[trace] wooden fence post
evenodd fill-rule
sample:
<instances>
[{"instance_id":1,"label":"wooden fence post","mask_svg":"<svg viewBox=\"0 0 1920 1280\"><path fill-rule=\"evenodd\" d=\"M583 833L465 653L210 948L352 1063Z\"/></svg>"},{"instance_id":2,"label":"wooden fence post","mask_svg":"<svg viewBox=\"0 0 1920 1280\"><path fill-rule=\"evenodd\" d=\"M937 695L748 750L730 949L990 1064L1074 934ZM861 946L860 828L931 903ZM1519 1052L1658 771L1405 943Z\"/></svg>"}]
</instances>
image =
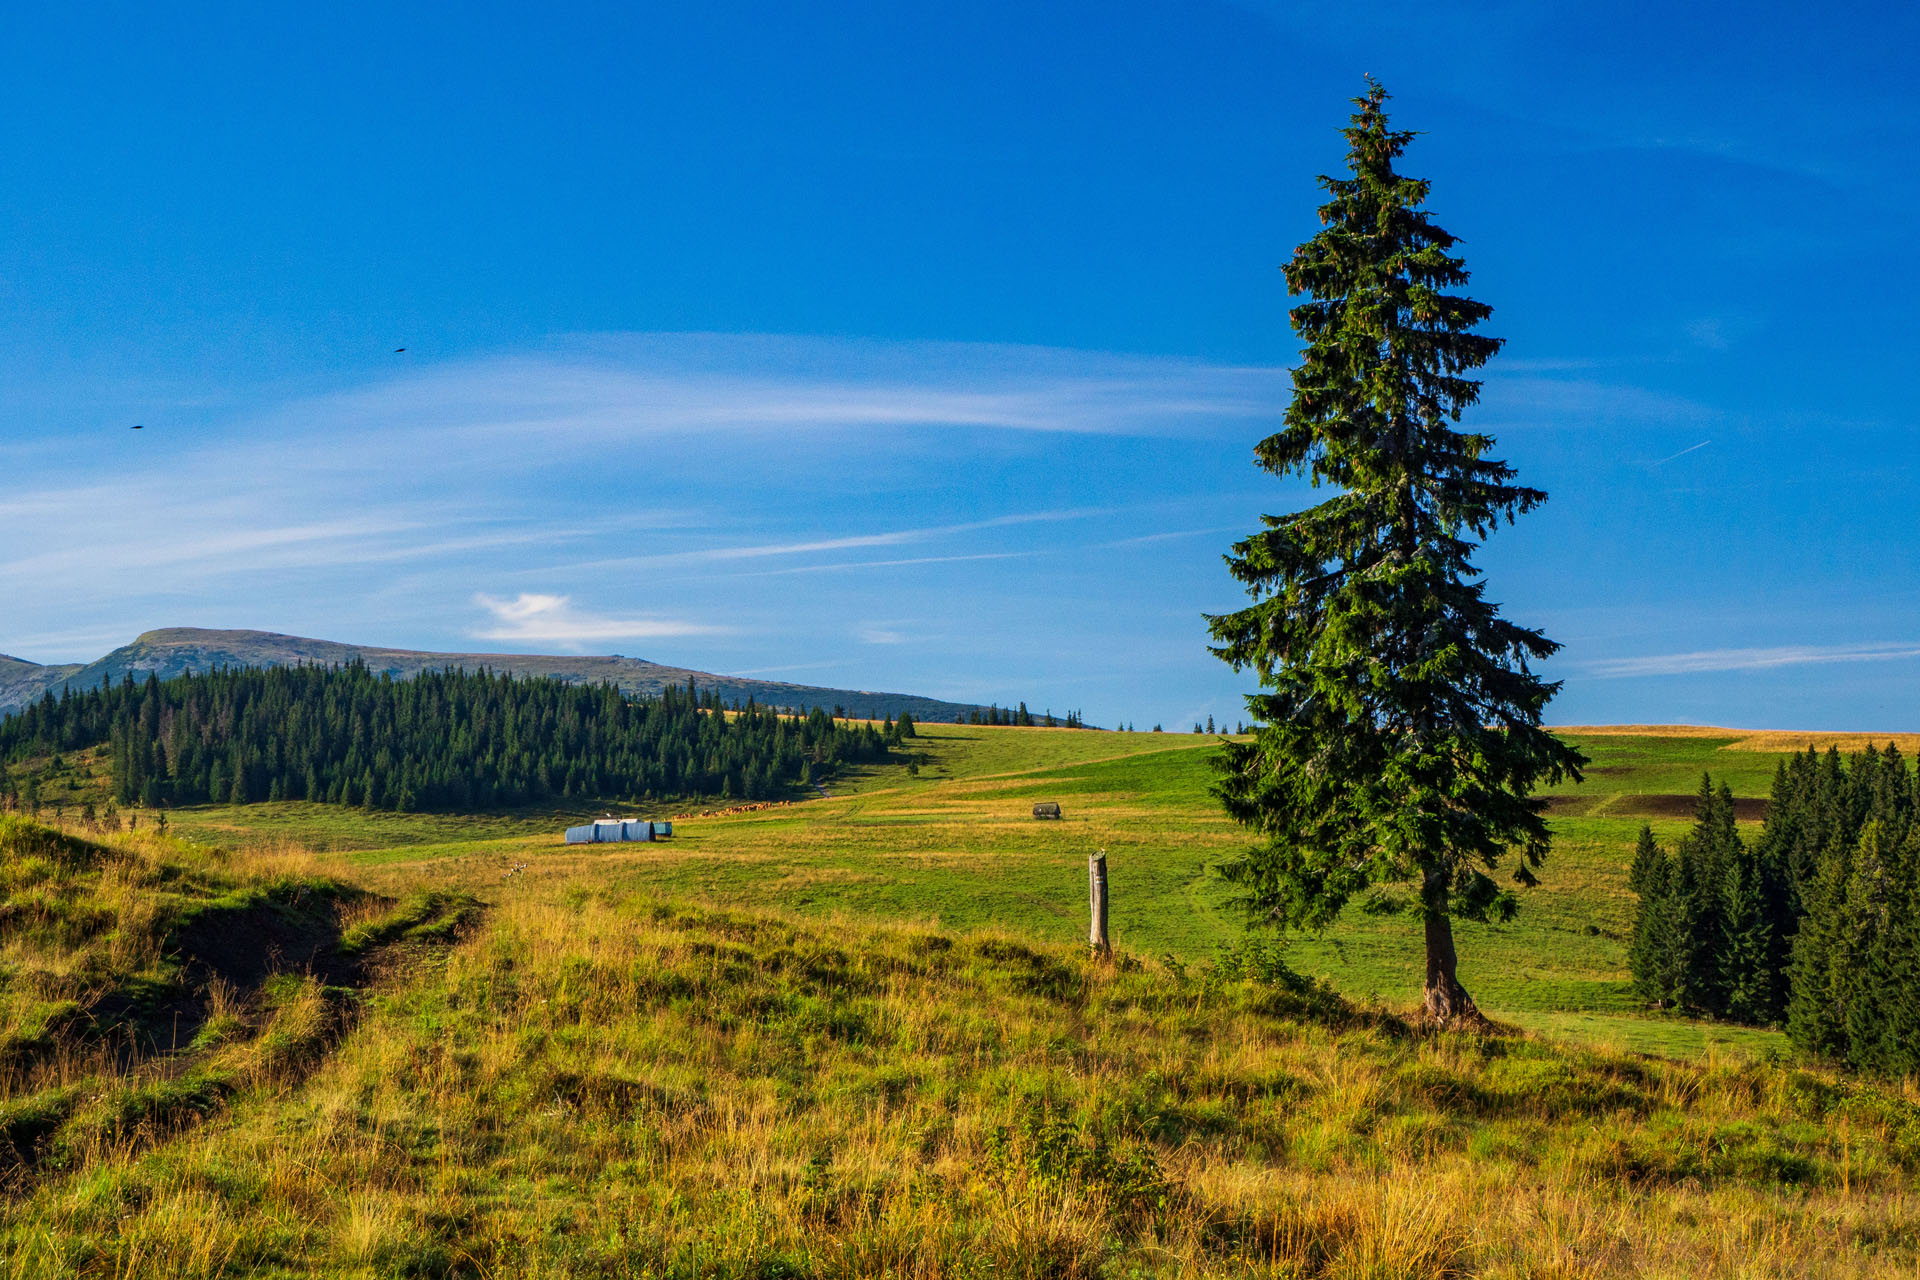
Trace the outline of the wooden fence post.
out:
<instances>
[{"instance_id":1,"label":"wooden fence post","mask_svg":"<svg viewBox=\"0 0 1920 1280\"><path fill-rule=\"evenodd\" d=\"M1089 857L1090 920L1090 949L1100 959L1111 959L1112 951L1108 929L1108 880L1106 854L1102 849Z\"/></svg>"}]
</instances>

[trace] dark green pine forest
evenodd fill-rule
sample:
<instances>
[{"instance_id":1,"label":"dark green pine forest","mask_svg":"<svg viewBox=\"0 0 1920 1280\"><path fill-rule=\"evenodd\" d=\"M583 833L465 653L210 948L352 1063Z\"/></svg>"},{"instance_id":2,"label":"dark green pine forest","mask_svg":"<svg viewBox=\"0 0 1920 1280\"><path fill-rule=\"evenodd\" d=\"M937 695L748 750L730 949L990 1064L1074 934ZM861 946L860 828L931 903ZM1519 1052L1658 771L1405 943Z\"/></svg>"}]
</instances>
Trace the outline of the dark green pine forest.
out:
<instances>
[{"instance_id":1,"label":"dark green pine forest","mask_svg":"<svg viewBox=\"0 0 1920 1280\"><path fill-rule=\"evenodd\" d=\"M1862 1070L1896 1076L1920 1072L1920 779L1893 746L1842 757L1838 750L1794 756L1776 771L1766 820L1752 844L1737 832L1731 792L1703 777L1694 828L1668 852L1643 828L1631 872L1631 887L1640 898L1630 960L1636 992L1655 1005L1753 1023L1784 1025L1797 1048Z\"/></svg>"},{"instance_id":2,"label":"dark green pine forest","mask_svg":"<svg viewBox=\"0 0 1920 1280\"><path fill-rule=\"evenodd\" d=\"M805 716L749 705L728 709L711 691L672 688L656 699L633 700L610 686L580 686L550 679L450 669L398 680L356 665L232 669L136 684L132 679L42 701L0 721L0 762L108 746L118 802L146 805L307 800L391 810L469 810L576 799L774 798L830 776L844 765L882 760L915 729L909 716L880 725L839 721L818 707Z\"/></svg>"}]
</instances>

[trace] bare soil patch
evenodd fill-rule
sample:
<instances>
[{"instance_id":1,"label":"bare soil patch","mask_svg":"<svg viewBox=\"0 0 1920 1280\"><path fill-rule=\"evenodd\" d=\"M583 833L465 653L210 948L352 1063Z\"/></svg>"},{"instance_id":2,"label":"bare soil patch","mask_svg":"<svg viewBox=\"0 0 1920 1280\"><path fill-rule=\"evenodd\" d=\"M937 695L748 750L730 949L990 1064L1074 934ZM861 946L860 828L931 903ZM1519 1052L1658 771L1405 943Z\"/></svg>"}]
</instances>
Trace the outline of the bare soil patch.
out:
<instances>
[{"instance_id":1,"label":"bare soil patch","mask_svg":"<svg viewBox=\"0 0 1920 1280\"><path fill-rule=\"evenodd\" d=\"M1624 795L1609 812L1616 815L1687 819L1696 816L1699 803L1697 795L1689 794ZM1736 818L1741 821L1762 821L1767 816L1768 800L1756 797L1734 797L1733 804Z\"/></svg>"}]
</instances>

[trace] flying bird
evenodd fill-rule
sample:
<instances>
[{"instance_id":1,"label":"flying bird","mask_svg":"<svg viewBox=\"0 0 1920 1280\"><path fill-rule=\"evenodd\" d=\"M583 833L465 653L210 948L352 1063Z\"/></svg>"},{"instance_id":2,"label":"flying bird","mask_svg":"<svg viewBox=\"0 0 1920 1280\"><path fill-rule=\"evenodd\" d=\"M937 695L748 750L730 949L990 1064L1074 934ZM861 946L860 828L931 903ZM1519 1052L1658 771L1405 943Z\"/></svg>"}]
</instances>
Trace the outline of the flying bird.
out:
<instances>
[{"instance_id":1,"label":"flying bird","mask_svg":"<svg viewBox=\"0 0 1920 1280\"><path fill-rule=\"evenodd\" d=\"M131 429L135 430L139 430L143 429L143 424L134 424Z\"/></svg>"},{"instance_id":2,"label":"flying bird","mask_svg":"<svg viewBox=\"0 0 1920 1280\"><path fill-rule=\"evenodd\" d=\"M406 351L405 347L395 348L395 353L402 353Z\"/></svg>"}]
</instances>

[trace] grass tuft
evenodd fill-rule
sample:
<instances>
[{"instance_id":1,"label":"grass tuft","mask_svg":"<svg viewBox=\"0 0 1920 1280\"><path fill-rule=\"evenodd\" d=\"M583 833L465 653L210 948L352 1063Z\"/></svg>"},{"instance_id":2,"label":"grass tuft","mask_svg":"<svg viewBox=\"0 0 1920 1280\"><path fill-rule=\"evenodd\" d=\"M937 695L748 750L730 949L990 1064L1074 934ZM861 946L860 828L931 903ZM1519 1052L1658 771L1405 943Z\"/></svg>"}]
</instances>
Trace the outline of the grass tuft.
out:
<instances>
[{"instance_id":1,"label":"grass tuft","mask_svg":"<svg viewBox=\"0 0 1920 1280\"><path fill-rule=\"evenodd\" d=\"M397 943L425 943L449 941L478 917L479 902L469 894L423 891L412 895L373 918L354 925L342 932L336 947L337 954L347 957L361 956L376 948Z\"/></svg>"}]
</instances>

